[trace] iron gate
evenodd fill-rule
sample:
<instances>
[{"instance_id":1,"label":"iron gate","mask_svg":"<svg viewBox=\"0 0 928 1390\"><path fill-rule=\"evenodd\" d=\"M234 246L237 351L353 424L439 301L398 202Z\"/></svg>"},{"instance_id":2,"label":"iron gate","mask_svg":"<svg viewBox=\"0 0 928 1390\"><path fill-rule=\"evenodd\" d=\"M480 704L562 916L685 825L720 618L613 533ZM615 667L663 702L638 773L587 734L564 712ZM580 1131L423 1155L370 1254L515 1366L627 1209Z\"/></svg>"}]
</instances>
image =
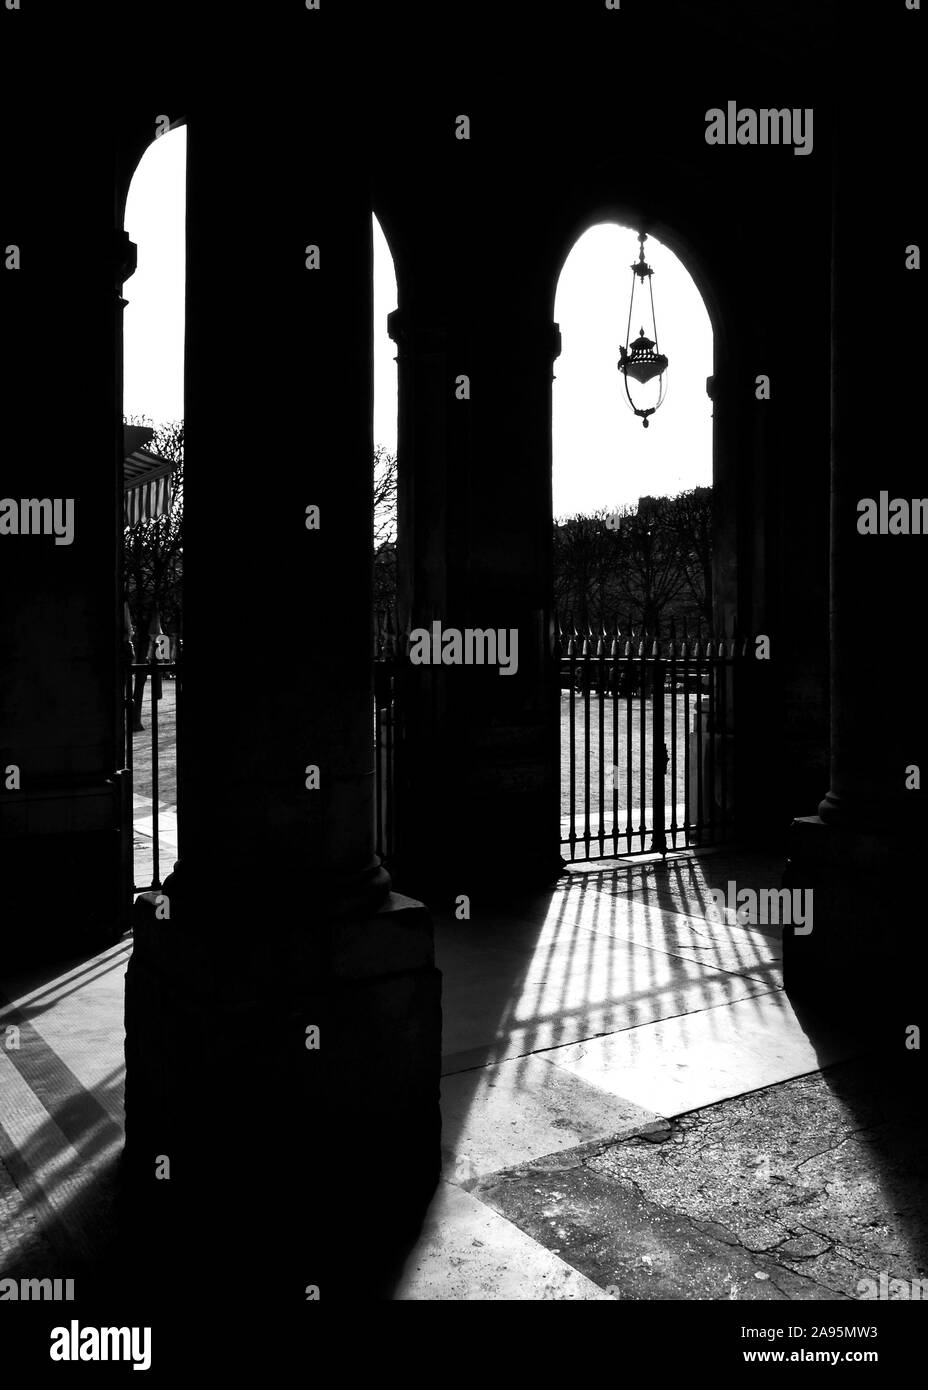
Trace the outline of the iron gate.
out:
<instances>
[{"instance_id":1,"label":"iron gate","mask_svg":"<svg viewBox=\"0 0 928 1390\"><path fill-rule=\"evenodd\" d=\"M556 624L556 654L561 686L561 841L563 858L573 861L705 846L722 842L731 831L733 806L732 732L736 675L746 646L735 638L692 636L685 628L679 638L673 625L665 636L629 627L579 631L573 624Z\"/></svg>"},{"instance_id":2,"label":"iron gate","mask_svg":"<svg viewBox=\"0 0 928 1390\"><path fill-rule=\"evenodd\" d=\"M561 768L561 853L569 862L708 846L724 842L732 831L734 786L732 748L735 693L747 643L735 637L710 637L671 626L665 637L630 626L581 630L555 621L555 659L560 678ZM395 849L395 762L398 737L397 704L403 645L391 616L378 615L374 651L374 737L376 849L388 865Z\"/></svg>"},{"instance_id":3,"label":"iron gate","mask_svg":"<svg viewBox=\"0 0 928 1390\"><path fill-rule=\"evenodd\" d=\"M155 645L146 661L126 660L124 671L124 766L121 777L123 841L123 881L127 902L140 892L161 890L162 882L162 839L170 851L171 841L176 839L177 732L181 708L181 642L174 643L174 657L160 656ZM136 857L136 842L140 826L144 844L150 843L150 854L143 854L141 866ZM142 866L147 876L149 856L151 861L150 881L137 882ZM148 726L143 726L141 721L146 702L148 706ZM173 867L177 849L169 853L169 867ZM136 734L147 735L136 743Z\"/></svg>"}]
</instances>

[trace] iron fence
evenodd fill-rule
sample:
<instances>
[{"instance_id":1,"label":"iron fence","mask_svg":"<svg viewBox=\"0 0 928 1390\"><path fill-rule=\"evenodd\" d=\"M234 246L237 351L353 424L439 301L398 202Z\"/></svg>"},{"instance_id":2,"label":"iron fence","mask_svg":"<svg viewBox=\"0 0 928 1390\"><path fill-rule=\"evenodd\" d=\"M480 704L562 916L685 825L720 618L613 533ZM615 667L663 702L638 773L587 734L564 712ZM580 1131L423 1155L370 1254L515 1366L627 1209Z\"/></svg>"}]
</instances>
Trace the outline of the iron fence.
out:
<instances>
[{"instance_id":1,"label":"iron fence","mask_svg":"<svg viewBox=\"0 0 928 1390\"><path fill-rule=\"evenodd\" d=\"M161 889L161 832L172 822L176 828L177 734L181 708L182 670L181 643L176 641L171 658L159 658L159 644L152 643L152 655L145 661L126 660L125 666L124 707L125 761L123 823L130 833L123 834L124 854L123 873L129 897L144 891L156 891ZM145 768L146 799L150 799L151 882L137 883L136 833L137 757L136 735L147 732L147 748L142 745ZM159 704L169 690L173 694L174 714L173 747L162 752ZM175 789L174 810L161 803L167 779L161 773L169 773L171 789ZM147 690L150 720L147 728L141 724ZM146 815L144 839L149 839Z\"/></svg>"},{"instance_id":2,"label":"iron fence","mask_svg":"<svg viewBox=\"0 0 928 1390\"><path fill-rule=\"evenodd\" d=\"M663 634L629 623L580 630L574 623L555 620L555 663L560 685L561 763L561 853L570 862L717 845L731 837L735 809L733 750L735 698L748 643L735 635L721 636L670 623ZM400 736L402 644L391 614L377 614L374 649L375 836L378 855L389 865L396 843L396 751Z\"/></svg>"},{"instance_id":3,"label":"iron fence","mask_svg":"<svg viewBox=\"0 0 928 1390\"><path fill-rule=\"evenodd\" d=\"M399 675L396 633L391 616L379 615L375 637L374 670L375 851L386 866L391 862L395 849L395 791L396 787L395 764Z\"/></svg>"},{"instance_id":4,"label":"iron fence","mask_svg":"<svg viewBox=\"0 0 928 1390\"><path fill-rule=\"evenodd\" d=\"M709 636L671 625L664 634L617 623L595 631L555 620L555 652L561 687L562 818L561 841L564 858L574 861L706 846L723 842L731 833L734 808L732 750L735 685L747 644L735 637Z\"/></svg>"}]
</instances>

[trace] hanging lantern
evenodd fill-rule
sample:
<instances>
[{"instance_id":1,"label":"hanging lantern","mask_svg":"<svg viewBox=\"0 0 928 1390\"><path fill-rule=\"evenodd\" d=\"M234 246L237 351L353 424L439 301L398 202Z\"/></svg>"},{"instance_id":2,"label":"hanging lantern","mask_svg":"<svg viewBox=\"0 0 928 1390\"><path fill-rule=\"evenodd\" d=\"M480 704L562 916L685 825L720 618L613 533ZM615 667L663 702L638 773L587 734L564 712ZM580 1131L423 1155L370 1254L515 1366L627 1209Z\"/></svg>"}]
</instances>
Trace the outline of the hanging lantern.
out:
<instances>
[{"instance_id":1,"label":"hanging lantern","mask_svg":"<svg viewBox=\"0 0 928 1390\"><path fill-rule=\"evenodd\" d=\"M647 234L642 232L637 235L640 245L638 262L632 265L633 278L625 347L620 347L621 359L618 364L618 369L623 375L628 401L635 414L642 418L643 426L648 428L649 418L662 404L666 391L664 375L668 366L668 358L659 352L651 278L654 272L644 259L644 243ZM647 337L643 326L637 339L630 343L630 334L635 298L636 280L640 280L642 285L647 278L650 294L650 313L653 335L653 339ZM648 408L637 407L629 388L629 377L644 385L656 377L659 379L659 392L656 404Z\"/></svg>"}]
</instances>

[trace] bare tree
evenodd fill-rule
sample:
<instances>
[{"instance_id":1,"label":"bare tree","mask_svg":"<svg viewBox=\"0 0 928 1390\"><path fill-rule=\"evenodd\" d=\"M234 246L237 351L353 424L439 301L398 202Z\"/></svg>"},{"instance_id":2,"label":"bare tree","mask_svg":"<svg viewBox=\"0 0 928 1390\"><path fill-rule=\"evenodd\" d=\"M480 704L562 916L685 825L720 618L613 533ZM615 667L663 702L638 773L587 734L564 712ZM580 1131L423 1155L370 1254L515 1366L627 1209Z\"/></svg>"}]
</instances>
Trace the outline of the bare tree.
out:
<instances>
[{"instance_id":1,"label":"bare tree","mask_svg":"<svg viewBox=\"0 0 928 1390\"><path fill-rule=\"evenodd\" d=\"M390 454L384 445L375 447L373 476L374 536L375 550L385 543L396 543L398 470L396 454Z\"/></svg>"},{"instance_id":2,"label":"bare tree","mask_svg":"<svg viewBox=\"0 0 928 1390\"><path fill-rule=\"evenodd\" d=\"M714 528L714 494L711 486L692 489L666 500L665 524L676 537L678 544L678 563L686 591L707 625L711 626L713 614L712 591L712 563Z\"/></svg>"},{"instance_id":3,"label":"bare tree","mask_svg":"<svg viewBox=\"0 0 928 1390\"><path fill-rule=\"evenodd\" d=\"M373 524L374 546L373 575L373 602L375 612L393 611L396 602L397 570L396 546L398 473L397 457L381 445L375 448L373 463Z\"/></svg>"},{"instance_id":4,"label":"bare tree","mask_svg":"<svg viewBox=\"0 0 928 1390\"><path fill-rule=\"evenodd\" d=\"M655 632L667 607L683 590L685 581L680 569L677 536L666 524L667 498L643 498L635 515L628 518L622 527L622 562L617 575L619 593L647 630Z\"/></svg>"},{"instance_id":5,"label":"bare tree","mask_svg":"<svg viewBox=\"0 0 928 1390\"><path fill-rule=\"evenodd\" d=\"M623 561L623 539L621 527L631 512L612 512L604 508L589 515L580 514L554 522L554 605L563 617L571 617L581 628L608 620L616 601L615 586ZM620 527L615 526L615 517L620 519Z\"/></svg>"},{"instance_id":6,"label":"bare tree","mask_svg":"<svg viewBox=\"0 0 928 1390\"><path fill-rule=\"evenodd\" d=\"M554 522L554 604L565 617L571 614L581 626L609 624L622 614L654 632L668 613L676 617L693 608L710 623L712 611L712 488L697 488L676 497L641 498L637 508L607 509Z\"/></svg>"}]
</instances>

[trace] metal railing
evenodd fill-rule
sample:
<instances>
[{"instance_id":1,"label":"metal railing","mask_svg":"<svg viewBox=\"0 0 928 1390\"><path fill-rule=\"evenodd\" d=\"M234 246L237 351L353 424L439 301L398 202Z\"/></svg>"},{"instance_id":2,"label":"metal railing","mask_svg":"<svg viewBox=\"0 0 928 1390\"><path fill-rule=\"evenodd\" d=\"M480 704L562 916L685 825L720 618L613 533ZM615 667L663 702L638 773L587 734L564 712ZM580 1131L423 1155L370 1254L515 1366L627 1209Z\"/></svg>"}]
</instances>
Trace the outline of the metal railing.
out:
<instances>
[{"instance_id":1,"label":"metal railing","mask_svg":"<svg viewBox=\"0 0 928 1390\"><path fill-rule=\"evenodd\" d=\"M555 620L555 662L561 688L561 844L563 857L571 862L723 844L732 834L734 811L733 731L736 687L745 664L746 641L735 636L720 637L670 624L663 635L631 625L579 629ZM396 844L396 750L399 737L403 645L389 615L378 615L374 649L375 836L377 853L388 865Z\"/></svg>"},{"instance_id":2,"label":"metal railing","mask_svg":"<svg viewBox=\"0 0 928 1390\"><path fill-rule=\"evenodd\" d=\"M733 814L732 737L735 687L747 644L733 636L720 638L670 627L664 635L617 624L594 631L555 621L556 658L561 686L562 812L562 854L571 861L699 847L722 843L731 833Z\"/></svg>"},{"instance_id":3,"label":"metal railing","mask_svg":"<svg viewBox=\"0 0 928 1390\"><path fill-rule=\"evenodd\" d=\"M174 783L176 787L177 728L180 720L182 679L182 661L181 644L177 641L173 658L163 659L158 655L159 650L169 650L156 642L152 644L152 655L145 661L126 660L125 668L124 707L126 790L127 805L124 814L129 833L125 837L130 858L127 874L132 894L160 890L162 885L160 832L161 828L162 755L159 724L159 703L169 682L174 694L175 747L174 754ZM134 802L136 759L135 739L141 732L146 732L150 762L152 874L150 883L137 884L134 850ZM149 719L147 729L141 725L146 689L148 694Z\"/></svg>"},{"instance_id":4,"label":"metal railing","mask_svg":"<svg viewBox=\"0 0 928 1390\"><path fill-rule=\"evenodd\" d=\"M392 614L380 612L377 616L374 645L374 747L375 769L375 850L384 864L389 864L395 852L395 758L397 727L397 702L399 679L396 630Z\"/></svg>"}]
</instances>

